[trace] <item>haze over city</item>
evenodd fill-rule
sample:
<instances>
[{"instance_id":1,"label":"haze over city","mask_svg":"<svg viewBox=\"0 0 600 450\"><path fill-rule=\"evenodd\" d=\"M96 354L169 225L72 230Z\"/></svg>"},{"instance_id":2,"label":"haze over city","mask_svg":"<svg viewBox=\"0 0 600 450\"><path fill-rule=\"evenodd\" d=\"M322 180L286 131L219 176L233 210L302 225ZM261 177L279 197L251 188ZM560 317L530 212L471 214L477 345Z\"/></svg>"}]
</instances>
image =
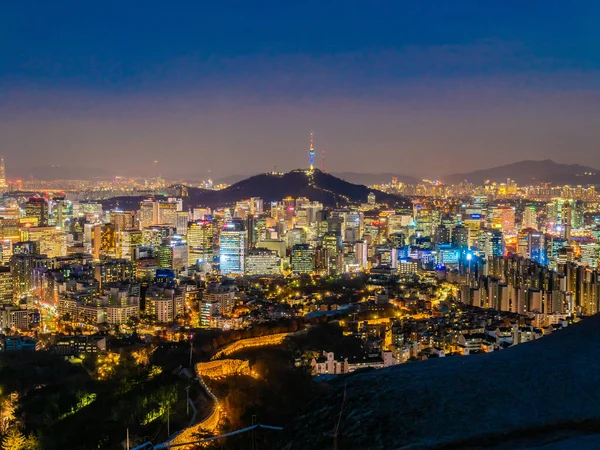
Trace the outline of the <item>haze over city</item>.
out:
<instances>
[{"instance_id":1,"label":"haze over city","mask_svg":"<svg viewBox=\"0 0 600 450\"><path fill-rule=\"evenodd\" d=\"M415 1L193 2L42 1L6 2L0 9L0 450L249 450L536 449L553 450L600 448L600 163L600 38L598 1Z\"/></svg>"},{"instance_id":2,"label":"haze over city","mask_svg":"<svg viewBox=\"0 0 600 450\"><path fill-rule=\"evenodd\" d=\"M25 4L6 5L0 20L1 39L0 86L1 147L9 167L25 176L33 158L38 165L60 164L68 167L101 169L115 175L142 175L152 169L153 160L165 162L160 175L172 177L248 175L274 169L287 170L305 166L309 131L314 131L318 160L325 149L327 166L330 171L397 172L431 177L530 159L547 159L600 167L600 154L597 150L600 115L598 107L599 64L594 20L599 7L593 2L466 2L459 5L437 2L417 5L400 2L373 5L310 1L295 5L273 3L270 7L254 8L243 2L204 5L189 3L173 9L160 2L147 2L142 6L110 2L95 6L70 1L59 9L53 3L37 2L35 15Z\"/></svg>"}]
</instances>

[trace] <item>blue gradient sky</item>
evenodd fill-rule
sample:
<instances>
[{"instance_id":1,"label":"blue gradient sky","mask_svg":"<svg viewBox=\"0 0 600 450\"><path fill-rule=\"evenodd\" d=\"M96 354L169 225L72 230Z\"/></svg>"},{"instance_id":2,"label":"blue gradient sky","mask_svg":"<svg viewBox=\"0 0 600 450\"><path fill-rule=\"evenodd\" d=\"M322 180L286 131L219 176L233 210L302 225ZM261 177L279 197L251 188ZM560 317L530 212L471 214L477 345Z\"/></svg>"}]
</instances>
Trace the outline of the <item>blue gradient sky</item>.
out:
<instances>
[{"instance_id":1,"label":"blue gradient sky","mask_svg":"<svg viewBox=\"0 0 600 450\"><path fill-rule=\"evenodd\" d=\"M104 168L114 174L152 174L154 159L164 162L160 172L169 176L215 176L305 166L309 131L314 129L318 151L326 149L328 170L437 175L526 159L546 158L600 167L600 60L599 3L594 1L320 2L310 0L302 2L46 2L4 2L0 12L0 150L5 156L10 177L11 166L21 174L32 163Z\"/></svg>"}]
</instances>

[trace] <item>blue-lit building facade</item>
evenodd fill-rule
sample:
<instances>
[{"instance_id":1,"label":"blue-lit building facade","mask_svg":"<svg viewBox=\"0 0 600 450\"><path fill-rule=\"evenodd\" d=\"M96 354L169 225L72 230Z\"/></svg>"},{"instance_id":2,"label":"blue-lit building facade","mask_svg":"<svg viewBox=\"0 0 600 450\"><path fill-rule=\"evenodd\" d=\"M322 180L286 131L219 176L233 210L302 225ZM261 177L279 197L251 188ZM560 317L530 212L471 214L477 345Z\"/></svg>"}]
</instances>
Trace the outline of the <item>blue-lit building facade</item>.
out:
<instances>
[{"instance_id":1,"label":"blue-lit building facade","mask_svg":"<svg viewBox=\"0 0 600 450\"><path fill-rule=\"evenodd\" d=\"M242 220L232 219L224 223L220 236L220 255L219 259L220 267L221 274L232 274L243 275L245 267L245 259L247 248L247 231Z\"/></svg>"}]
</instances>

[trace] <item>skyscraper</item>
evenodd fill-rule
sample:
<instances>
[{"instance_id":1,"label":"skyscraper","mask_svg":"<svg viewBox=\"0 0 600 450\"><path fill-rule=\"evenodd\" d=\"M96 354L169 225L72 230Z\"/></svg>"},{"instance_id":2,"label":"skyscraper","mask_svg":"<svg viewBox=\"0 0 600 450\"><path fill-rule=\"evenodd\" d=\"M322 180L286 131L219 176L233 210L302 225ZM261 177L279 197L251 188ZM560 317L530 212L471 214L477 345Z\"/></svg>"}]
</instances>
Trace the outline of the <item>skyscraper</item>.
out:
<instances>
[{"instance_id":1,"label":"skyscraper","mask_svg":"<svg viewBox=\"0 0 600 450\"><path fill-rule=\"evenodd\" d=\"M142 230L142 244L145 246L149 246L157 249L164 239L171 237L175 234L175 228L171 226L167 225L152 225L154 226L147 227Z\"/></svg>"},{"instance_id":2,"label":"skyscraper","mask_svg":"<svg viewBox=\"0 0 600 450\"><path fill-rule=\"evenodd\" d=\"M60 196L56 197L55 196L49 204L53 206L50 209L51 215L50 213L51 220L49 220L49 225L55 225L62 230L64 226L64 222L65 204L66 206L65 198Z\"/></svg>"},{"instance_id":3,"label":"skyscraper","mask_svg":"<svg viewBox=\"0 0 600 450\"><path fill-rule=\"evenodd\" d=\"M492 228L500 229L506 233L513 233L515 226L515 211L513 207L501 205L491 208L491 224Z\"/></svg>"},{"instance_id":4,"label":"skyscraper","mask_svg":"<svg viewBox=\"0 0 600 450\"><path fill-rule=\"evenodd\" d=\"M190 267L196 265L197 263L212 262L213 253L212 249L213 237L213 226L211 221L207 220L200 220L200 221L189 223L187 232L188 250L188 266Z\"/></svg>"},{"instance_id":5,"label":"skyscraper","mask_svg":"<svg viewBox=\"0 0 600 450\"><path fill-rule=\"evenodd\" d=\"M451 240L453 245L459 248L468 248L469 244L469 228L461 225L457 225L452 231L452 235Z\"/></svg>"},{"instance_id":6,"label":"skyscraper","mask_svg":"<svg viewBox=\"0 0 600 450\"><path fill-rule=\"evenodd\" d=\"M156 250L156 258L158 268L181 270L187 267L188 259L188 249L187 242L178 236L174 236L164 240Z\"/></svg>"},{"instance_id":7,"label":"skyscraper","mask_svg":"<svg viewBox=\"0 0 600 450\"><path fill-rule=\"evenodd\" d=\"M134 230L137 229L136 216L135 211L131 210L121 211L123 210L115 210L110 212L110 221L114 226L117 232Z\"/></svg>"},{"instance_id":8,"label":"skyscraper","mask_svg":"<svg viewBox=\"0 0 600 450\"><path fill-rule=\"evenodd\" d=\"M178 205L176 202L167 202L158 202L158 224L165 225L177 226L178 210Z\"/></svg>"},{"instance_id":9,"label":"skyscraper","mask_svg":"<svg viewBox=\"0 0 600 450\"><path fill-rule=\"evenodd\" d=\"M40 253L50 258L65 256L67 255L67 249L68 235L55 227L28 227L24 233L24 240L39 242Z\"/></svg>"},{"instance_id":10,"label":"skyscraper","mask_svg":"<svg viewBox=\"0 0 600 450\"><path fill-rule=\"evenodd\" d=\"M547 256L545 252L545 237L543 233L539 232L529 232L529 258L543 265L547 264L548 260Z\"/></svg>"},{"instance_id":11,"label":"skyscraper","mask_svg":"<svg viewBox=\"0 0 600 450\"><path fill-rule=\"evenodd\" d=\"M50 263L49 259L45 257L39 257L26 254L13 256L10 261L10 266L13 282L13 291L14 299L18 301L32 293L33 283L33 269L40 267L48 267Z\"/></svg>"},{"instance_id":12,"label":"skyscraper","mask_svg":"<svg viewBox=\"0 0 600 450\"><path fill-rule=\"evenodd\" d=\"M307 244L298 244L293 247L292 251L291 262L291 269L294 274L309 273L314 270L315 260L315 251L313 247Z\"/></svg>"},{"instance_id":13,"label":"skyscraper","mask_svg":"<svg viewBox=\"0 0 600 450\"><path fill-rule=\"evenodd\" d=\"M563 238L568 241L570 241L571 237L572 215L572 211L571 204L568 202L562 206L562 224Z\"/></svg>"},{"instance_id":14,"label":"skyscraper","mask_svg":"<svg viewBox=\"0 0 600 450\"><path fill-rule=\"evenodd\" d=\"M0 156L0 191L5 192L8 188L8 184L7 182L5 169L4 156Z\"/></svg>"},{"instance_id":15,"label":"skyscraper","mask_svg":"<svg viewBox=\"0 0 600 450\"><path fill-rule=\"evenodd\" d=\"M535 206L529 206L525 208L523 213L522 228L527 228L538 229L537 216L537 212Z\"/></svg>"},{"instance_id":16,"label":"skyscraper","mask_svg":"<svg viewBox=\"0 0 600 450\"><path fill-rule=\"evenodd\" d=\"M0 267L0 305L14 305L13 292L13 279L10 267L8 266Z\"/></svg>"},{"instance_id":17,"label":"skyscraper","mask_svg":"<svg viewBox=\"0 0 600 450\"><path fill-rule=\"evenodd\" d=\"M134 258L135 254L135 250L142 245L142 231L138 230L127 230L118 232L117 237L117 257L130 260Z\"/></svg>"},{"instance_id":18,"label":"skyscraper","mask_svg":"<svg viewBox=\"0 0 600 450\"><path fill-rule=\"evenodd\" d=\"M517 247L517 252L522 256L530 259L542 264L547 264L548 260L546 252L545 239L544 234L533 229L524 229L518 234Z\"/></svg>"},{"instance_id":19,"label":"skyscraper","mask_svg":"<svg viewBox=\"0 0 600 450\"><path fill-rule=\"evenodd\" d=\"M140 202L139 217L139 228L142 229L146 227L149 227L158 223L158 203L151 199L147 199Z\"/></svg>"},{"instance_id":20,"label":"skyscraper","mask_svg":"<svg viewBox=\"0 0 600 450\"><path fill-rule=\"evenodd\" d=\"M484 251L486 258L491 259L489 258L501 257L504 255L505 249L503 235L502 231L498 229L489 229L484 232L480 235L482 245L483 246L479 249Z\"/></svg>"},{"instance_id":21,"label":"skyscraper","mask_svg":"<svg viewBox=\"0 0 600 450\"><path fill-rule=\"evenodd\" d=\"M246 249L247 234L243 221L234 219L230 219L224 225L220 235L220 270L222 274L237 274L241 275L244 273Z\"/></svg>"},{"instance_id":22,"label":"skyscraper","mask_svg":"<svg viewBox=\"0 0 600 450\"><path fill-rule=\"evenodd\" d=\"M43 227L48 225L48 204L45 198L35 196L37 197L31 197L25 204L25 216L28 218L37 219L37 226Z\"/></svg>"},{"instance_id":23,"label":"skyscraper","mask_svg":"<svg viewBox=\"0 0 600 450\"><path fill-rule=\"evenodd\" d=\"M113 224L104 224L101 228L101 237L100 250L103 255L115 257L117 248L117 232Z\"/></svg>"}]
</instances>

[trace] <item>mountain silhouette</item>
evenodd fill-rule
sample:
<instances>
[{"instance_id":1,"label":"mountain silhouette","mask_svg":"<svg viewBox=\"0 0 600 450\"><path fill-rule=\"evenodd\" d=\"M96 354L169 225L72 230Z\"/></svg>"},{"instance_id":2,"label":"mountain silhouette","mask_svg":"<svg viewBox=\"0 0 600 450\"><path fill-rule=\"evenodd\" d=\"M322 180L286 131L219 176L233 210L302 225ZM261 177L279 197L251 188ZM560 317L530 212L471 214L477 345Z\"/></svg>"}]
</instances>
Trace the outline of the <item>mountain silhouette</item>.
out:
<instances>
[{"instance_id":1,"label":"mountain silhouette","mask_svg":"<svg viewBox=\"0 0 600 450\"><path fill-rule=\"evenodd\" d=\"M482 185L487 182L505 182L509 178L522 185L545 183L550 183L558 185L583 185L600 183L600 171L590 167L574 164L560 164L548 159L539 161L528 160L471 172L448 175L442 180L447 184L456 184L467 181L476 185Z\"/></svg>"}]
</instances>

